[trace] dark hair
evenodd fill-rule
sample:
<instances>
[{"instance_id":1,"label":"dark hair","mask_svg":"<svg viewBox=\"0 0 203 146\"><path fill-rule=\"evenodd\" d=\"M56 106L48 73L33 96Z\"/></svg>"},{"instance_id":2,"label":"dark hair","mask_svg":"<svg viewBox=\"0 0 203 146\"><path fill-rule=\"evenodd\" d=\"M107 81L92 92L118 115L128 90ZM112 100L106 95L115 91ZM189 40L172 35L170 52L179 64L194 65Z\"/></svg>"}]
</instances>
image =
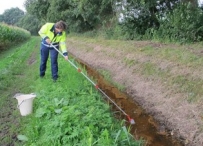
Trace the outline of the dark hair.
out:
<instances>
[{"instance_id":1,"label":"dark hair","mask_svg":"<svg viewBox=\"0 0 203 146\"><path fill-rule=\"evenodd\" d=\"M67 27L66 23L64 21L60 20L59 22L56 22L55 26L56 28L65 30Z\"/></svg>"}]
</instances>

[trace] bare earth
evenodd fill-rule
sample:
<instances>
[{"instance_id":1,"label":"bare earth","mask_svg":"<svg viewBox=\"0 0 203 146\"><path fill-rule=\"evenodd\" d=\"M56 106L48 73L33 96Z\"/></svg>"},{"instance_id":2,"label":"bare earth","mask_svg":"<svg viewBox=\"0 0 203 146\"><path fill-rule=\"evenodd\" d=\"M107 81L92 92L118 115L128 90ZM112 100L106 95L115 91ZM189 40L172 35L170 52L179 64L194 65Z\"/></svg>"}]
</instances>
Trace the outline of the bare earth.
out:
<instances>
[{"instance_id":1,"label":"bare earth","mask_svg":"<svg viewBox=\"0 0 203 146\"><path fill-rule=\"evenodd\" d=\"M68 51L76 57L83 61L92 67L97 70L100 69L106 70L110 72L112 77L112 80L125 86L126 88L126 92L137 102L151 115L163 125L171 130L171 135L175 135L184 141L185 145L190 146L199 146L203 145L203 127L202 112L203 108L202 103L188 103L185 99L186 95L183 93L177 93L174 88L170 88L163 83L157 80L153 80L145 77L141 75L135 73L136 69L139 69L138 66L126 66L122 61L125 57L133 59L134 58L141 62L149 61L151 59L152 62L158 64L159 67L163 69L173 65L173 68L170 72L174 74L190 74L193 76L198 76L203 79L202 74L198 74L190 71L191 70L186 68L183 71L180 66L171 62L166 61L157 59L152 59L148 57L142 56L132 52L126 54L121 50L117 50L106 47L102 47L96 44L79 44L73 40L68 40ZM152 43L150 42L135 42L135 47L138 47ZM157 43L152 44L159 49L163 46ZM87 49L87 47L83 47L84 45L89 46L90 50Z\"/></svg>"}]
</instances>

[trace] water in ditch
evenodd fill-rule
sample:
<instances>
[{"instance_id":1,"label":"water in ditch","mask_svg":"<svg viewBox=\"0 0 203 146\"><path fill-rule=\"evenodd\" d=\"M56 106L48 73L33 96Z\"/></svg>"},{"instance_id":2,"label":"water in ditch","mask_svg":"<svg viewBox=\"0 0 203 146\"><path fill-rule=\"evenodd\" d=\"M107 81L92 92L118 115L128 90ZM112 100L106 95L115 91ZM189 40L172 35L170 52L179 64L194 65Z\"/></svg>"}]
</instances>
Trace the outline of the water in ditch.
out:
<instances>
[{"instance_id":1,"label":"water in ditch","mask_svg":"<svg viewBox=\"0 0 203 146\"><path fill-rule=\"evenodd\" d=\"M100 89L105 92L105 94L109 97L126 113L133 119L134 119L135 123L133 125L128 122L126 122L126 126L130 126L131 131L130 131L133 136L137 139L141 139L141 138L147 142L146 145L149 146L181 146L185 145L173 137L171 133L166 129L162 128L161 127L153 118L153 117L147 114L146 113L136 102L126 94L120 91L115 87L104 79L98 72L91 68L80 60L77 61L85 68L87 72L89 77L93 77L97 84ZM128 121L127 117L121 112L119 112L118 108L112 104L113 110L117 118L126 119L126 121ZM110 100L109 103L111 104Z\"/></svg>"}]
</instances>

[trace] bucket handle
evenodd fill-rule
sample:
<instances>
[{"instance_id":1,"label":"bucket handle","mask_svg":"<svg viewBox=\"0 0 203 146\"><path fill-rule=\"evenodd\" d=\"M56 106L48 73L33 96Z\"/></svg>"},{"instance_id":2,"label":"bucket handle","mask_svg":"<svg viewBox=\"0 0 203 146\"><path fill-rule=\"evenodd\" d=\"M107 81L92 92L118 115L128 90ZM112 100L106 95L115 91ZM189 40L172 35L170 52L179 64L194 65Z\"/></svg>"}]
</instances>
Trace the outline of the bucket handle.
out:
<instances>
[{"instance_id":1,"label":"bucket handle","mask_svg":"<svg viewBox=\"0 0 203 146\"><path fill-rule=\"evenodd\" d=\"M20 106L20 105L26 100L24 100L19 104L17 106L18 110Z\"/></svg>"}]
</instances>

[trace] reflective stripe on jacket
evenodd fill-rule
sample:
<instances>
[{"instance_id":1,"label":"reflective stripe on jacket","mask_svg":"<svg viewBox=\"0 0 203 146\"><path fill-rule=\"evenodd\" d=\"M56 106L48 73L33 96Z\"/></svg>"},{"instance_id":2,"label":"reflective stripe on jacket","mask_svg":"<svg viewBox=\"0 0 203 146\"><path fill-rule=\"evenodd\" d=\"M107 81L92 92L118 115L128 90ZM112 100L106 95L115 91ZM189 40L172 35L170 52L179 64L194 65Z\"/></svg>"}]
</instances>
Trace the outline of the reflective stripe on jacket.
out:
<instances>
[{"instance_id":1,"label":"reflective stripe on jacket","mask_svg":"<svg viewBox=\"0 0 203 146\"><path fill-rule=\"evenodd\" d=\"M58 33L55 37L54 34L54 30L55 28L54 23L46 23L46 24L42 26L38 33L39 33L39 34L42 38L42 43L46 45L50 45L46 43L45 39L48 38L51 40L52 44L59 44L60 48L64 54L65 53L67 52L66 47L66 33L67 32L63 31L60 33Z\"/></svg>"}]
</instances>

